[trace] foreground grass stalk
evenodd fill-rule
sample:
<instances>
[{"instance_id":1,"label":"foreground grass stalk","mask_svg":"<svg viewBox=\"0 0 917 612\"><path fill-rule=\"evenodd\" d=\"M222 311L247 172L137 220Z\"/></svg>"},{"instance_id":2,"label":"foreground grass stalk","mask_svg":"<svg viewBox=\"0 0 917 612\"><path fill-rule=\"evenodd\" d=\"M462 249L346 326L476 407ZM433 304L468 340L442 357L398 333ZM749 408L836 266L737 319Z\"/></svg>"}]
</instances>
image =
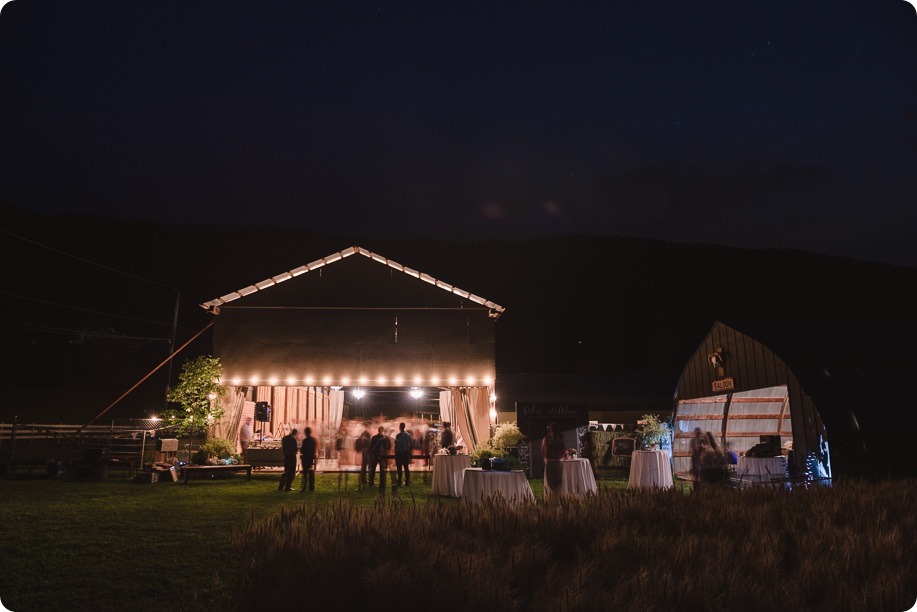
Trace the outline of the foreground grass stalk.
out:
<instances>
[{"instance_id":1,"label":"foreground grass stalk","mask_svg":"<svg viewBox=\"0 0 917 612\"><path fill-rule=\"evenodd\" d=\"M802 491L712 489L701 493L627 490L621 481L601 481L600 495L580 499L558 498L544 504L539 481L531 481L538 503L513 508L497 498L478 505L429 496L430 487L419 478L410 489L383 493L340 486L335 474L319 475L315 493L277 493L277 474L256 474L250 483L241 476L219 481L141 485L113 478L106 481L0 480L0 602L15 612L35 610L290 610L327 604L334 609L361 609L377 598L402 593L412 601L433 601L440 610L500 609L771 610L777 604L796 610L909 610L917 594L917 519L912 507L917 495L917 483L906 481L874 483L848 482Z\"/></svg>"}]
</instances>

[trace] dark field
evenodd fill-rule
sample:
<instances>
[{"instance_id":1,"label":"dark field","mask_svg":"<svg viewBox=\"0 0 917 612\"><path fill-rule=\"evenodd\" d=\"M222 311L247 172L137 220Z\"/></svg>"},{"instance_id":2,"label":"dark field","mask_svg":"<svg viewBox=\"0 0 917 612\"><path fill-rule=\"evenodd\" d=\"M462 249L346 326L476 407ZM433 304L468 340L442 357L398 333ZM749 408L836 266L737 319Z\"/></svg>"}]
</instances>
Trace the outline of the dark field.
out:
<instances>
[{"instance_id":1,"label":"dark field","mask_svg":"<svg viewBox=\"0 0 917 612\"><path fill-rule=\"evenodd\" d=\"M627 490L622 480L601 478L599 496L542 504L540 481L531 481L538 503L514 508L498 501L474 506L453 499L429 498L430 487L418 476L413 487L379 499L377 491L356 491L353 477L339 488L337 474L319 475L315 494L278 493L276 473L257 473L250 483L240 476L222 480L142 485L119 479L92 481L0 479L0 600L9 610L289 610L315 606L341 610L364 609L374 600L391 610L398 600L442 610L490 609L501 610L724 610L908 610L917 598L917 517L913 510L917 487L912 480L874 483L850 481L816 489L795 491L714 489L701 493Z\"/></svg>"}]
</instances>

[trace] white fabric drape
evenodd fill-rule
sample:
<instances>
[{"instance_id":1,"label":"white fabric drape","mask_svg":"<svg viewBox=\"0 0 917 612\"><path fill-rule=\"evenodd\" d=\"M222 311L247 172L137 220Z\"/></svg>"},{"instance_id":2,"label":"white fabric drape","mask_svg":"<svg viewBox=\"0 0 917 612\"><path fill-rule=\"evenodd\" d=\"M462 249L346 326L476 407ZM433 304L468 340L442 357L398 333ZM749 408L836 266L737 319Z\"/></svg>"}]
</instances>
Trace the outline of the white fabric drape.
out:
<instances>
[{"instance_id":1,"label":"white fabric drape","mask_svg":"<svg viewBox=\"0 0 917 612\"><path fill-rule=\"evenodd\" d=\"M440 420L443 422L454 422L454 406L452 392L451 390L446 390L444 391L440 391L439 398Z\"/></svg>"},{"instance_id":2,"label":"white fabric drape","mask_svg":"<svg viewBox=\"0 0 917 612\"><path fill-rule=\"evenodd\" d=\"M489 438L489 387L463 387L461 388L452 388L450 392L452 397L452 420L458 443L463 445L468 452L472 451L480 444Z\"/></svg>"},{"instance_id":3,"label":"white fabric drape","mask_svg":"<svg viewBox=\"0 0 917 612\"><path fill-rule=\"evenodd\" d=\"M341 426L344 398L344 391L340 389L336 390L332 389L329 394L330 401L329 430L329 435L334 435L339 431Z\"/></svg>"},{"instance_id":4,"label":"white fabric drape","mask_svg":"<svg viewBox=\"0 0 917 612\"><path fill-rule=\"evenodd\" d=\"M226 393L218 400L224 412L220 420L212 425L209 432L209 437L221 438L226 439L233 440L238 438L238 433L242 420L244 405L244 395L236 388L231 386L226 388Z\"/></svg>"}]
</instances>

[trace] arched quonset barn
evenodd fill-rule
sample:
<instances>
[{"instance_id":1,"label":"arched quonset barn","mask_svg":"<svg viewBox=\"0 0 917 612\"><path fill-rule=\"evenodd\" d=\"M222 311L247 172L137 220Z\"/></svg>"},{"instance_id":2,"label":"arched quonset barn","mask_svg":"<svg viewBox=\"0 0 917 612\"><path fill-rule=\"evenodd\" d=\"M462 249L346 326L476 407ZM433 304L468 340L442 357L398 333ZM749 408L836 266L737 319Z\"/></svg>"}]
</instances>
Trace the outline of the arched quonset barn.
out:
<instances>
[{"instance_id":1,"label":"arched quonset barn","mask_svg":"<svg viewBox=\"0 0 917 612\"><path fill-rule=\"evenodd\" d=\"M453 422L453 428L468 449L488 437L495 384L495 321L505 309L500 305L360 247L353 246L200 305L217 317L214 327L214 351L223 366L223 384L228 386L220 435L234 438L244 416L253 416L257 402L266 402L272 407L268 428L275 436L294 427L311 426L320 439L334 434L340 426L345 403L354 401L350 391L421 390L438 394L439 419Z\"/></svg>"},{"instance_id":2,"label":"arched quonset barn","mask_svg":"<svg viewBox=\"0 0 917 612\"><path fill-rule=\"evenodd\" d=\"M673 468L676 474L688 474L690 467L689 442L695 427L712 432L721 444L730 443L734 450L741 453L758 443L763 435L779 435L782 443L791 441L796 464L807 478L823 480L832 478L826 431L821 418L812 401L786 363L766 346L717 320L686 366L677 387L674 410Z\"/></svg>"}]
</instances>

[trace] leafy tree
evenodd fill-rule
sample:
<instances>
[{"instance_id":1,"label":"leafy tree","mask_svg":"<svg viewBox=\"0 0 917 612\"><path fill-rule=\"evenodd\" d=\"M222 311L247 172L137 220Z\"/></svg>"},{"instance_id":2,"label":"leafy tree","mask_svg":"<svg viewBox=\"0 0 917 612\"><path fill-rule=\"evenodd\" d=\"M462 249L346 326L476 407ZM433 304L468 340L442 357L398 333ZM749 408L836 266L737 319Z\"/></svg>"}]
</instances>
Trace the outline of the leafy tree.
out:
<instances>
[{"instance_id":1,"label":"leafy tree","mask_svg":"<svg viewBox=\"0 0 917 612\"><path fill-rule=\"evenodd\" d=\"M175 426L180 435L200 435L206 433L210 426L222 417L223 409L216 400L224 394L226 388L219 384L222 374L222 367L218 358L204 355L197 357L184 363L179 378L179 384L168 391L167 400L181 407L167 409L164 414L167 423Z\"/></svg>"}]
</instances>

